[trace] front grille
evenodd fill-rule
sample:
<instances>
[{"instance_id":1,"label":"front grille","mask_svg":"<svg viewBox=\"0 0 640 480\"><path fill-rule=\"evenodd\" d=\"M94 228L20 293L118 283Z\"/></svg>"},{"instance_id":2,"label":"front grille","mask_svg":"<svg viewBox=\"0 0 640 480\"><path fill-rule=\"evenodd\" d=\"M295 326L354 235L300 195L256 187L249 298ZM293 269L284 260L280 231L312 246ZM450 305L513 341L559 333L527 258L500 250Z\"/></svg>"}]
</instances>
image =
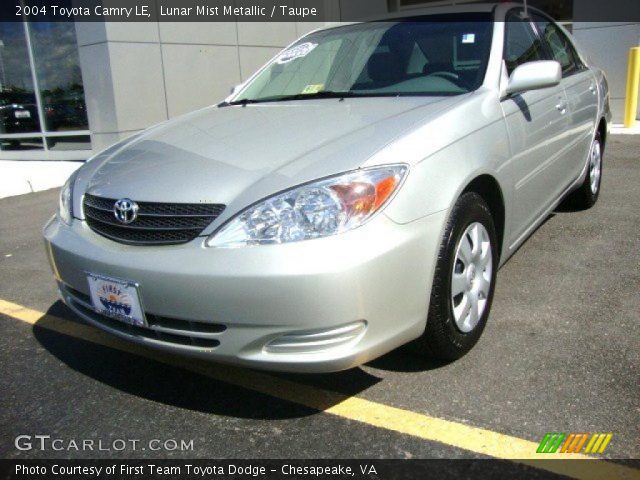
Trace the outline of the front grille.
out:
<instances>
[{"instance_id":1,"label":"front grille","mask_svg":"<svg viewBox=\"0 0 640 480\"><path fill-rule=\"evenodd\" d=\"M221 214L226 206L219 204L156 203L152 202L137 202L139 208L136 219L129 224L122 224L114 216L113 209L116 199L112 199L86 194L83 203L84 213L87 223L92 230L105 237L121 243L137 245L165 245L185 243L194 239Z\"/></svg>"},{"instance_id":2,"label":"front grille","mask_svg":"<svg viewBox=\"0 0 640 480\"><path fill-rule=\"evenodd\" d=\"M219 335L225 331L227 327L222 324L208 323L160 316L146 313L148 327L141 327L128 324L97 313L92 309L90 296L65 285L61 286L67 294L67 298L72 301L72 306L98 323L112 330L149 339L155 341L192 347L211 349L220 345Z\"/></svg>"}]
</instances>

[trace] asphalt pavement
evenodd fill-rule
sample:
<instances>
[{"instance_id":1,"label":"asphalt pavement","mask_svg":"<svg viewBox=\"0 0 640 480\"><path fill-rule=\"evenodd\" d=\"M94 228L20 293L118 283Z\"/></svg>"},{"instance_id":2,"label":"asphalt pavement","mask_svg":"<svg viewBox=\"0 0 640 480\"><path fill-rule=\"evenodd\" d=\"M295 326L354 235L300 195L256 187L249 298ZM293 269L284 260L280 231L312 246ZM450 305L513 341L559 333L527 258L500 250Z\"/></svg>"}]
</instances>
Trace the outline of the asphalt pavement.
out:
<instances>
[{"instance_id":1,"label":"asphalt pavement","mask_svg":"<svg viewBox=\"0 0 640 480\"><path fill-rule=\"evenodd\" d=\"M61 333L65 328L48 328L45 318L22 321L5 309L0 316L0 458L108 458L113 457L202 458L479 458L502 455L473 445L465 427L473 427L512 439L538 443L546 432L612 432L614 437L601 457L608 459L640 459L640 136L612 136L605 152L602 190L598 205L587 211L557 210L531 237L498 273L497 289L489 322L479 343L465 358L447 365L430 362L402 348L360 368L328 375L274 375L217 366L213 376L202 362L176 360L165 354L145 353L90 327L79 326L70 334ZM41 228L57 207L57 190L0 199L0 299L75 324L80 321L57 300L54 281L44 254ZM111 444L114 439L138 439L146 446L151 439L193 441L190 449L136 451L129 447L121 451L20 450L14 445L16 436L45 434L64 439L95 439ZM384 424L378 413L367 416L367 408L411 419L426 419L449 428L447 435L416 434L410 425L403 430ZM326 408L298 397L307 386L343 400L328 401ZM344 399L358 402L358 412L338 408ZM270 378L274 384L259 387Z\"/></svg>"}]
</instances>

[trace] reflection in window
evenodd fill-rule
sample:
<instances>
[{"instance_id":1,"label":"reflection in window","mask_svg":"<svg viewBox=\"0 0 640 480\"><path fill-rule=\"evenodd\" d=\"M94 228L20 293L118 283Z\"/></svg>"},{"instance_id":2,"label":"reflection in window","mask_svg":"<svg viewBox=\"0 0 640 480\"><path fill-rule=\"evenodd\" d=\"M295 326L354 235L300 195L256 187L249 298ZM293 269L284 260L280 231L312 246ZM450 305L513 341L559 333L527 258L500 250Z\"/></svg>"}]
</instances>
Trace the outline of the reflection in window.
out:
<instances>
[{"instance_id":1,"label":"reflection in window","mask_svg":"<svg viewBox=\"0 0 640 480\"><path fill-rule=\"evenodd\" d=\"M0 151L42 150L46 151L91 150L89 135L77 135L88 129L88 124L74 23L38 22L31 23L15 22L0 22Z\"/></svg>"},{"instance_id":2,"label":"reflection in window","mask_svg":"<svg viewBox=\"0 0 640 480\"><path fill-rule=\"evenodd\" d=\"M579 57L570 42L557 26L552 23L545 18L538 15L533 15L533 18L541 34L546 41L550 48L552 53L553 59L559 62L562 67L562 71L564 76L570 75L581 69L582 65L579 61Z\"/></svg>"},{"instance_id":3,"label":"reflection in window","mask_svg":"<svg viewBox=\"0 0 640 480\"><path fill-rule=\"evenodd\" d=\"M37 76L47 131L84 130L88 129L87 115L79 61L79 57L74 23L69 22L37 22L29 24Z\"/></svg>"},{"instance_id":4,"label":"reflection in window","mask_svg":"<svg viewBox=\"0 0 640 480\"><path fill-rule=\"evenodd\" d=\"M79 150L91 150L90 136L80 135L78 136L47 137L47 145L48 149L54 151L58 150L62 151Z\"/></svg>"},{"instance_id":5,"label":"reflection in window","mask_svg":"<svg viewBox=\"0 0 640 480\"><path fill-rule=\"evenodd\" d=\"M39 121L24 28L23 23L0 22L0 134L27 133L35 133L40 131Z\"/></svg>"},{"instance_id":6,"label":"reflection in window","mask_svg":"<svg viewBox=\"0 0 640 480\"><path fill-rule=\"evenodd\" d=\"M546 58L544 53L543 47L539 39L533 31L529 22L520 18L518 14L512 14L507 17L504 57L509 75L520 65L533 61L542 60Z\"/></svg>"},{"instance_id":7,"label":"reflection in window","mask_svg":"<svg viewBox=\"0 0 640 480\"><path fill-rule=\"evenodd\" d=\"M21 138L4 138L0 139L0 150L5 151L35 150L43 150L43 142L42 137L25 138L19 137Z\"/></svg>"}]
</instances>

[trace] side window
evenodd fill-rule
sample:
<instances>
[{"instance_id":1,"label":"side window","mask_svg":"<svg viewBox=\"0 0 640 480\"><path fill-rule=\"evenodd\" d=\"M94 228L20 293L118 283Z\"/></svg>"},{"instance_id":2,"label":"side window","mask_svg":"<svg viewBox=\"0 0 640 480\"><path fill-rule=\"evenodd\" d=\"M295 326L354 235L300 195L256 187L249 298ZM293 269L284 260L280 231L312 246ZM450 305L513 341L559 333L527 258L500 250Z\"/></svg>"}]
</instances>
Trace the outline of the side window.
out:
<instances>
[{"instance_id":1,"label":"side window","mask_svg":"<svg viewBox=\"0 0 640 480\"><path fill-rule=\"evenodd\" d=\"M540 34L548 45L554 60L558 61L562 67L563 76L567 76L583 69L584 66L570 41L565 35L557 26L547 19L538 15L534 15L534 20Z\"/></svg>"},{"instance_id":2,"label":"side window","mask_svg":"<svg viewBox=\"0 0 640 480\"><path fill-rule=\"evenodd\" d=\"M545 59L544 49L541 41L534 31L529 21L521 18L516 14L509 14L505 25L506 31L505 40L504 57L509 75L518 66L527 62L541 60Z\"/></svg>"}]
</instances>

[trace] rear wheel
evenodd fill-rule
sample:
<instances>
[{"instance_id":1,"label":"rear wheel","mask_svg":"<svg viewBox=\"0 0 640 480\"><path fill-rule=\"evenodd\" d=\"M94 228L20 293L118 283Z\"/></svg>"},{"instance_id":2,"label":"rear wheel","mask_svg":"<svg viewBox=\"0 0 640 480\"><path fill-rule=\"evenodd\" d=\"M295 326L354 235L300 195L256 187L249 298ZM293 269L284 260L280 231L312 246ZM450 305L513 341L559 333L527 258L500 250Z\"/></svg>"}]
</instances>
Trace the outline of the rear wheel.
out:
<instances>
[{"instance_id":1,"label":"rear wheel","mask_svg":"<svg viewBox=\"0 0 640 480\"><path fill-rule=\"evenodd\" d=\"M425 332L414 344L421 352L433 358L444 360L454 360L460 358L476 344L485 326L489 314L493 296L498 257L496 232L491 212L481 196L473 192L462 195L455 204L446 227L437 262Z\"/></svg>"},{"instance_id":2,"label":"rear wheel","mask_svg":"<svg viewBox=\"0 0 640 480\"><path fill-rule=\"evenodd\" d=\"M599 196L601 183L602 171L602 161L603 147L599 131L595 136L589 154L589 162L587 168L587 173L584 181L580 187L571 194L567 200L572 207L579 209L587 209L592 207L597 201Z\"/></svg>"}]
</instances>

